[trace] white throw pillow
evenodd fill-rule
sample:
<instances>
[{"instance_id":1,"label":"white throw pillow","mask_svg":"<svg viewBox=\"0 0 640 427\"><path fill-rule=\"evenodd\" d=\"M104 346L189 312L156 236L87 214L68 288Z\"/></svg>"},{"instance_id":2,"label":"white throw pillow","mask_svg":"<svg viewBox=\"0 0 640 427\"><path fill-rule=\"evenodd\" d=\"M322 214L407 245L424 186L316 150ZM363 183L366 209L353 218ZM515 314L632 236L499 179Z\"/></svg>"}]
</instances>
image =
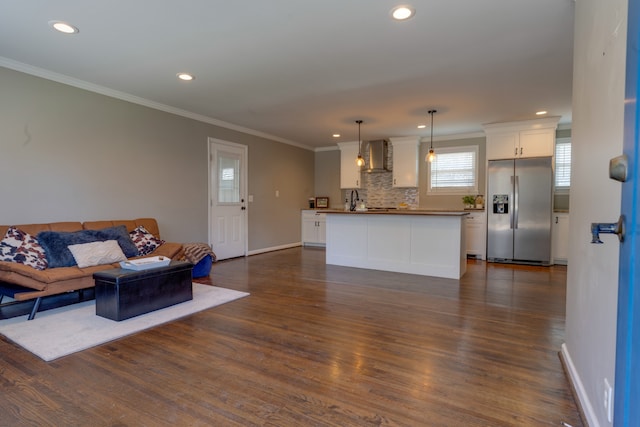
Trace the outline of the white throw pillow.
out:
<instances>
[{"instance_id":1,"label":"white throw pillow","mask_svg":"<svg viewBox=\"0 0 640 427\"><path fill-rule=\"evenodd\" d=\"M82 244L69 245L68 248L72 254L79 268L115 263L120 261L124 261L127 259L116 240L109 240L105 241L99 241Z\"/></svg>"}]
</instances>

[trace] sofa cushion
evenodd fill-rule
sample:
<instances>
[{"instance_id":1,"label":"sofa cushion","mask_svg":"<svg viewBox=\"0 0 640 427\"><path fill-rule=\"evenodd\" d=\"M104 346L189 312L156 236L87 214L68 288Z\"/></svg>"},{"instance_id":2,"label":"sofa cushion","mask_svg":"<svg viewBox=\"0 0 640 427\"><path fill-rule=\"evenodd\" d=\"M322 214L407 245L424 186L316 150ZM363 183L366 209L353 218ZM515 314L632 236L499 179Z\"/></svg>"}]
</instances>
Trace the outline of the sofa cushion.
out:
<instances>
[{"instance_id":1,"label":"sofa cushion","mask_svg":"<svg viewBox=\"0 0 640 427\"><path fill-rule=\"evenodd\" d=\"M13 226L8 228L0 244L0 261L14 262L26 265L39 270L45 270L48 265L45 252L43 248L35 237Z\"/></svg>"},{"instance_id":2,"label":"sofa cushion","mask_svg":"<svg viewBox=\"0 0 640 427\"><path fill-rule=\"evenodd\" d=\"M99 241L82 244L69 245L68 248L72 254L79 268L84 268L94 266L119 262L127 259L116 240L109 240L105 241Z\"/></svg>"},{"instance_id":3,"label":"sofa cushion","mask_svg":"<svg viewBox=\"0 0 640 427\"><path fill-rule=\"evenodd\" d=\"M137 256L139 251L136 246L132 241L124 226L118 226L97 230L84 230L73 232L58 232L46 231L38 233L38 239L44 248L48 262L49 268L66 267L70 267L76 265L76 261L67 246L71 245L89 243L97 241L116 240L127 258Z\"/></svg>"},{"instance_id":4,"label":"sofa cushion","mask_svg":"<svg viewBox=\"0 0 640 427\"><path fill-rule=\"evenodd\" d=\"M139 226L129 233L132 241L133 241L137 248L140 256L150 254L160 246L165 243L165 241L156 237L148 231L146 229L144 226Z\"/></svg>"}]
</instances>

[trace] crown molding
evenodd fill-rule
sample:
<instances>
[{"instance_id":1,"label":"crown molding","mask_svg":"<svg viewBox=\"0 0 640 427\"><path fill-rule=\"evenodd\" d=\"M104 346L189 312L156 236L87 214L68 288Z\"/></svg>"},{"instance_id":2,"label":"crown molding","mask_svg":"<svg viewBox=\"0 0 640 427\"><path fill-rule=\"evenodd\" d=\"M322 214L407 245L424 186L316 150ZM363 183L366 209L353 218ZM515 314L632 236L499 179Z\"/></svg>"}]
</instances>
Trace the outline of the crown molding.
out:
<instances>
[{"instance_id":1,"label":"crown molding","mask_svg":"<svg viewBox=\"0 0 640 427\"><path fill-rule=\"evenodd\" d=\"M470 133L452 134L448 135L434 136L433 139L434 142L446 141L455 140L461 140L479 138L485 138L486 136L484 132L468 132ZM430 137L428 136L420 136L420 142L430 142Z\"/></svg>"}]
</instances>

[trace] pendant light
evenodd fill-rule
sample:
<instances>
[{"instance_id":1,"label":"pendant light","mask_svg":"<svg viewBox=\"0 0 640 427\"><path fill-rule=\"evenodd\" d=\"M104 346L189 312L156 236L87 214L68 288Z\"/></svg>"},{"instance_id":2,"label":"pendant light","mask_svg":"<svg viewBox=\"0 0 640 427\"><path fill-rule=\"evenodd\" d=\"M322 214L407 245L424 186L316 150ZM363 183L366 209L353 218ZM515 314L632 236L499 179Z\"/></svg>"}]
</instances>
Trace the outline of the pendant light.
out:
<instances>
[{"instance_id":1,"label":"pendant light","mask_svg":"<svg viewBox=\"0 0 640 427\"><path fill-rule=\"evenodd\" d=\"M355 121L358 125L358 140L359 148L358 155L356 161L356 163L358 167L362 167L365 163L363 156L362 158L361 149L360 128L361 125L363 121L361 120L357 120Z\"/></svg>"},{"instance_id":2,"label":"pendant light","mask_svg":"<svg viewBox=\"0 0 640 427\"><path fill-rule=\"evenodd\" d=\"M431 117L431 130L430 147L429 151L425 159L425 161L429 162L430 163L434 161L436 156L433 147L433 115L438 111L436 110L429 110L428 113Z\"/></svg>"}]
</instances>

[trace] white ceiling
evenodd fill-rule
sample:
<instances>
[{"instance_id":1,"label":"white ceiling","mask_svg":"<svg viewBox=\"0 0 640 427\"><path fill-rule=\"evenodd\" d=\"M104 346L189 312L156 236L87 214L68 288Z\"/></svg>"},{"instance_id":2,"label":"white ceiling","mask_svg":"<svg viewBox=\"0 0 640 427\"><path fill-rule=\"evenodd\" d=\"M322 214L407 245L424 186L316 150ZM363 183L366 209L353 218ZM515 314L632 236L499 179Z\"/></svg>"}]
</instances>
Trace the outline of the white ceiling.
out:
<instances>
[{"instance_id":1,"label":"white ceiling","mask_svg":"<svg viewBox=\"0 0 640 427\"><path fill-rule=\"evenodd\" d=\"M403 0L223 0L113 0L97 2L82 0L0 0L0 65L69 82L98 91L132 95L132 99L159 105L271 136L281 141L314 148L357 139L356 119L363 119L362 140L399 136L429 135L429 127L417 130L417 124L429 124L428 109L438 109L434 119L434 137L479 132L483 124L535 118L535 111L544 109L564 123L571 123L573 0L409 0L417 15L406 22L394 22L389 11ZM50 20L65 20L81 30L74 35L59 34L47 25ZM188 84L177 80L176 72L192 72L197 78ZM335 131L343 137L331 138Z\"/></svg>"}]
</instances>

